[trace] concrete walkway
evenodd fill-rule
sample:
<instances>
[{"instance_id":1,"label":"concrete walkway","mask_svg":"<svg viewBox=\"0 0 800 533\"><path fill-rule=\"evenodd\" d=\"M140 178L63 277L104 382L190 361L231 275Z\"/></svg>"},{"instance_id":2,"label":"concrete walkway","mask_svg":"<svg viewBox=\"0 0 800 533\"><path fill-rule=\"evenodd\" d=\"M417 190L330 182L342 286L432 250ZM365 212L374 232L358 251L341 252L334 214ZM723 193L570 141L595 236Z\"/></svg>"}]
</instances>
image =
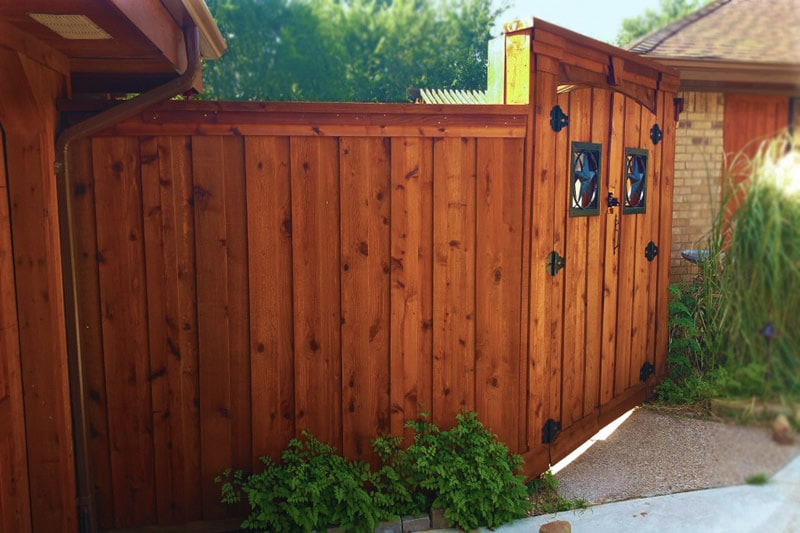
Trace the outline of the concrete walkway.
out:
<instances>
[{"instance_id":1,"label":"concrete walkway","mask_svg":"<svg viewBox=\"0 0 800 533\"><path fill-rule=\"evenodd\" d=\"M556 520L570 521L574 533L638 532L677 532L764 533L800 533L800 457L795 457L789 464L779 471L763 486L741 485L629 500L593 506L582 512L567 512L533 517L500 527L496 531L506 533L538 532L540 525Z\"/></svg>"}]
</instances>

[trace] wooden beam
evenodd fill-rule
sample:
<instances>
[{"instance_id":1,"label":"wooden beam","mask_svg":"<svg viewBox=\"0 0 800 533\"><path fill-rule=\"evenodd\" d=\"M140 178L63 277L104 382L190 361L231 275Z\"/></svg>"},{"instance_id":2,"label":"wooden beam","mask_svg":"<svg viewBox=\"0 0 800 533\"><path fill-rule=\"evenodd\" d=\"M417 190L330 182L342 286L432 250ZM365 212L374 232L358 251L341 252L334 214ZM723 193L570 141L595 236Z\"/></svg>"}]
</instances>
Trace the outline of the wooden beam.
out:
<instances>
[{"instance_id":1,"label":"wooden beam","mask_svg":"<svg viewBox=\"0 0 800 533\"><path fill-rule=\"evenodd\" d=\"M186 49L182 32L169 13L158 0L111 0L111 2L162 54L172 65L177 72L182 73L187 67Z\"/></svg>"},{"instance_id":2,"label":"wooden beam","mask_svg":"<svg viewBox=\"0 0 800 533\"><path fill-rule=\"evenodd\" d=\"M69 59L63 54L41 41L22 31L0 19L0 47L5 47L23 54L34 61L46 67L64 75L69 75L70 69Z\"/></svg>"}]
</instances>

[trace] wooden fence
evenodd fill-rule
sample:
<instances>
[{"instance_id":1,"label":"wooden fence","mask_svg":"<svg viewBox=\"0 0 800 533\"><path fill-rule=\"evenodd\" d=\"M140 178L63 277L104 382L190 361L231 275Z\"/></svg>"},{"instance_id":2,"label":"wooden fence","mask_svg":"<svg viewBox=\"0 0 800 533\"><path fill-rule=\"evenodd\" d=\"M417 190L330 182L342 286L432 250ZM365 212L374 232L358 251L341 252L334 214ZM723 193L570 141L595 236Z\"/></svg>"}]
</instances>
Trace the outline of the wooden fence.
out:
<instances>
[{"instance_id":1,"label":"wooden fence","mask_svg":"<svg viewBox=\"0 0 800 533\"><path fill-rule=\"evenodd\" d=\"M242 512L221 506L214 476L226 467L257 468L259 454L276 457L290 439L307 429L351 457L374 461L369 441L380 433L402 433L404 422L429 409L434 422L447 428L461 409L476 410L481 420L526 461L525 472L534 476L578 446L597 429L646 397L666 368L668 280L674 138L673 86L660 87L660 72L634 64L629 73L616 58L617 71L607 83L581 83L609 66L547 53L568 48L541 47L528 34L518 56L506 55L505 103L519 105L475 106L170 102L79 144L72 150L74 237L78 252L77 283L90 458L98 515L104 529L209 520ZM572 217L576 143L594 143L599 176L595 211ZM646 209L625 207L631 153L646 161ZM551 112L556 104L571 119L564 129L551 127ZM514 49L523 29L507 33L507 52ZM657 124L664 136L655 142L650 134ZM553 257L564 257L564 268L553 269ZM536 35L547 44L547 26ZM612 207L609 193L623 205ZM566 71L564 63L584 65Z\"/></svg>"}]
</instances>

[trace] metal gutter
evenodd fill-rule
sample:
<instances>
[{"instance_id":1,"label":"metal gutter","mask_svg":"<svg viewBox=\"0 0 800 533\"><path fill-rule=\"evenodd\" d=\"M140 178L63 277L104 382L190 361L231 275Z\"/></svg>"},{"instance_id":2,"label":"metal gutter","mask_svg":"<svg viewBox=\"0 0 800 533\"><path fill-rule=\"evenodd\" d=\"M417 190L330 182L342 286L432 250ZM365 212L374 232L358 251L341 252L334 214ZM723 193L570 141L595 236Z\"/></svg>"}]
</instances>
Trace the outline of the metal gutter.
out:
<instances>
[{"instance_id":1,"label":"metal gutter","mask_svg":"<svg viewBox=\"0 0 800 533\"><path fill-rule=\"evenodd\" d=\"M166 83L70 127L60 133L55 143L55 171L57 184L60 231L62 272L64 296L67 350L76 467L79 526L81 532L94 532L98 530L96 519L88 456L82 360L80 348L80 333L77 300L75 296L76 281L75 272L77 254L72 223L72 187L69 163L69 151L72 143L105 129L112 125L142 112L153 105L182 94L192 89L196 76L201 73L199 34L197 27L193 26L184 29L184 38L186 45L187 68L180 76Z\"/></svg>"}]
</instances>

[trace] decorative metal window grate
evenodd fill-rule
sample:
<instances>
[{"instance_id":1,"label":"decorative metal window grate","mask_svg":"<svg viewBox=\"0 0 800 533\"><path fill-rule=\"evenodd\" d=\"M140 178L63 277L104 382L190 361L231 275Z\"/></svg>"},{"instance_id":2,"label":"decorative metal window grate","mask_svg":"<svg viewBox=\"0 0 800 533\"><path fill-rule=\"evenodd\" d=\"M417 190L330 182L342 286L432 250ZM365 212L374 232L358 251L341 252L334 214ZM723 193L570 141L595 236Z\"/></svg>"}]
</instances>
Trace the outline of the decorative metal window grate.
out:
<instances>
[{"instance_id":1,"label":"decorative metal window grate","mask_svg":"<svg viewBox=\"0 0 800 533\"><path fill-rule=\"evenodd\" d=\"M625 195L623 209L624 214L644 213L646 209L648 150L633 148L625 148Z\"/></svg>"},{"instance_id":2,"label":"decorative metal window grate","mask_svg":"<svg viewBox=\"0 0 800 533\"><path fill-rule=\"evenodd\" d=\"M601 145L592 143L572 142L570 202L570 216L586 216L599 214L599 201L601 185Z\"/></svg>"}]
</instances>

